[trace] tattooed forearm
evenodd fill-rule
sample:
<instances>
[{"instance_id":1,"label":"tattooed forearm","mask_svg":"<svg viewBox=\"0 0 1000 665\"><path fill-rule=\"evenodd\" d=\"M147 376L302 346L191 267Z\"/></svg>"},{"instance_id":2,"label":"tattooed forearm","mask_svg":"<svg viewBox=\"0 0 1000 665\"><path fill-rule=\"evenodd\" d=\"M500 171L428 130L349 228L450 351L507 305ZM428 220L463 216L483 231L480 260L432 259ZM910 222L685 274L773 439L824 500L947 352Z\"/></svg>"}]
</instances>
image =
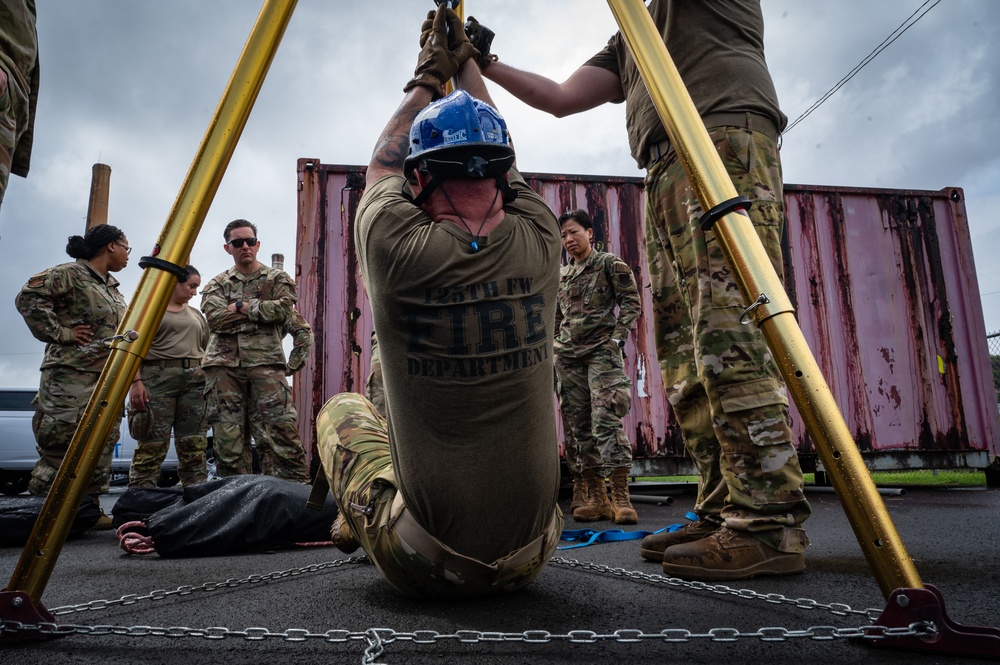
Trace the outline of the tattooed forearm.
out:
<instances>
[{"instance_id":1,"label":"tattooed forearm","mask_svg":"<svg viewBox=\"0 0 1000 665\"><path fill-rule=\"evenodd\" d=\"M417 112L413 112L402 118L398 113L393 117L381 136L373 154L372 161L387 169L398 171L402 171L404 160L408 154L409 130Z\"/></svg>"},{"instance_id":2,"label":"tattooed forearm","mask_svg":"<svg viewBox=\"0 0 1000 665\"><path fill-rule=\"evenodd\" d=\"M431 100L430 90L422 86L418 86L405 97L402 103L389 120L380 137L373 152L366 179L370 184L383 175L391 173L402 174L404 160L409 155L409 131L416 116Z\"/></svg>"}]
</instances>

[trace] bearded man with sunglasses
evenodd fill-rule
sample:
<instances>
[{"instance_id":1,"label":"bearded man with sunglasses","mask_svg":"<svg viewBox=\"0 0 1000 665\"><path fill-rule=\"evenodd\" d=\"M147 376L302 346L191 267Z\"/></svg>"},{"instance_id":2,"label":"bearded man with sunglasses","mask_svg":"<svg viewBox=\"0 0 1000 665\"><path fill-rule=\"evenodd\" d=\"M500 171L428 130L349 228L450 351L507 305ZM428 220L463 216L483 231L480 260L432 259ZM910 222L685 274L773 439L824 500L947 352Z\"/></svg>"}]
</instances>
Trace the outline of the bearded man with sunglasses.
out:
<instances>
[{"instance_id":1,"label":"bearded man with sunglasses","mask_svg":"<svg viewBox=\"0 0 1000 665\"><path fill-rule=\"evenodd\" d=\"M282 342L284 326L292 320L297 296L296 286L286 272L267 267L256 259L260 246L255 225L244 219L237 219L226 225L224 250L233 257L234 266L211 280L202 292L202 305L211 333L203 365L206 375L207 418L213 429L217 473L222 477L250 473L250 456L244 447L249 438L250 408L256 409L260 421L272 435L273 475L294 482L309 482L304 452L297 428L297 413L293 405L291 391L285 375L286 365Z\"/></svg>"}]
</instances>

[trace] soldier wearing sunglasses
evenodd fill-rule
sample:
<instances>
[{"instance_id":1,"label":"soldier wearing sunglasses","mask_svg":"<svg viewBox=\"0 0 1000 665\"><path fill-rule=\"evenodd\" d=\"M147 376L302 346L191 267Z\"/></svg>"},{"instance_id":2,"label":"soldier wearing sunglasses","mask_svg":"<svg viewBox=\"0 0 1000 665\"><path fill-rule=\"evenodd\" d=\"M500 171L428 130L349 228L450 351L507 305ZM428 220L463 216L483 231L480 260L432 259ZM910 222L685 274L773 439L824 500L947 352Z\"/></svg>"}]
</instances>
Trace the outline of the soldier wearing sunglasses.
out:
<instances>
[{"instance_id":1,"label":"soldier wearing sunglasses","mask_svg":"<svg viewBox=\"0 0 1000 665\"><path fill-rule=\"evenodd\" d=\"M259 421L271 435L272 475L296 482L308 482L305 455L297 429L297 416L286 375L286 363L282 345L283 329L292 319L297 296L296 285L285 272L268 267L257 260L260 245L255 225L246 220L238 219L229 223L224 231L225 251L233 257L234 266L211 280L202 292L202 305L211 333L205 359L207 415L214 432L214 448L218 474L224 477L252 472L244 446L249 439L247 428L252 420Z\"/></svg>"}]
</instances>

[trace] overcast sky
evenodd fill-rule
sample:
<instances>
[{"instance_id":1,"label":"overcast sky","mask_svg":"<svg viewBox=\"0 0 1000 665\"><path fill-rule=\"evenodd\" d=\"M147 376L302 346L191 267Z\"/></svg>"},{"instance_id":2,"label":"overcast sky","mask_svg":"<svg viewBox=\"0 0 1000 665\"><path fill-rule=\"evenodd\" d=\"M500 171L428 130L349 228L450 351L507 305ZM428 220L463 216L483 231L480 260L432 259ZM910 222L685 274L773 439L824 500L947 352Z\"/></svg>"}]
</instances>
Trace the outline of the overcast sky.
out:
<instances>
[{"instance_id":1,"label":"overcast sky","mask_svg":"<svg viewBox=\"0 0 1000 665\"><path fill-rule=\"evenodd\" d=\"M124 229L135 251L130 265L117 275L128 298L142 276L136 259L148 253L160 232L260 8L254 0L42 0L37 4L41 81L31 173L27 179L12 177L0 215L0 339L0 386L36 386L43 346L30 336L12 301L30 275L67 260L66 237L84 231L93 163L112 166L109 222ZM786 183L937 190L964 187L987 331L1000 331L1000 137L1000 3L993 0L944 0L783 139L782 156ZM260 227L262 260L279 251L293 265L296 212L296 160L305 156L334 164L366 164L384 123L397 106L416 59L418 28L432 1L394 0L358 3L300 0L194 249L192 260L207 280L233 264L222 248L222 228L232 218L248 218ZM795 119L843 77L921 5L923 0L763 0L767 58L784 112ZM506 62L561 80L602 47L618 26L603 0L466 0L466 11L497 32L493 50ZM526 171L641 176L628 152L621 105L610 106L560 121L531 109L491 86L492 93L516 140L519 166Z\"/></svg>"}]
</instances>

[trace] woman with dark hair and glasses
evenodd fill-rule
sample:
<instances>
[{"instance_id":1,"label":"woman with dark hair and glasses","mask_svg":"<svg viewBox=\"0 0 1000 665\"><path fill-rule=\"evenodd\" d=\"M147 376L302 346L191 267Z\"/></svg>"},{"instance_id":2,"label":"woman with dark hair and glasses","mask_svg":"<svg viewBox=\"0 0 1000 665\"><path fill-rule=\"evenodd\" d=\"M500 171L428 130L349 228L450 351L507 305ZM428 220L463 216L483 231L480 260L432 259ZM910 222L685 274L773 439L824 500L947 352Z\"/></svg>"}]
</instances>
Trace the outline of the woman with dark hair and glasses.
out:
<instances>
[{"instance_id":1,"label":"woman with dark hair and glasses","mask_svg":"<svg viewBox=\"0 0 1000 665\"><path fill-rule=\"evenodd\" d=\"M114 335L126 310L126 301L118 289L119 283L111 274L126 267L131 249L123 231L107 223L91 227L84 236L69 236L65 252L76 261L58 265L32 276L15 299L15 304L35 338L46 343L38 393L34 401L36 411L33 421L33 428L40 457L34 468L28 491L37 497L46 495L71 441L110 353L103 340ZM108 491L112 455L121 429L116 424L110 434L87 492L99 506L99 494ZM111 528L111 519L103 514L95 528Z\"/></svg>"}]
</instances>

